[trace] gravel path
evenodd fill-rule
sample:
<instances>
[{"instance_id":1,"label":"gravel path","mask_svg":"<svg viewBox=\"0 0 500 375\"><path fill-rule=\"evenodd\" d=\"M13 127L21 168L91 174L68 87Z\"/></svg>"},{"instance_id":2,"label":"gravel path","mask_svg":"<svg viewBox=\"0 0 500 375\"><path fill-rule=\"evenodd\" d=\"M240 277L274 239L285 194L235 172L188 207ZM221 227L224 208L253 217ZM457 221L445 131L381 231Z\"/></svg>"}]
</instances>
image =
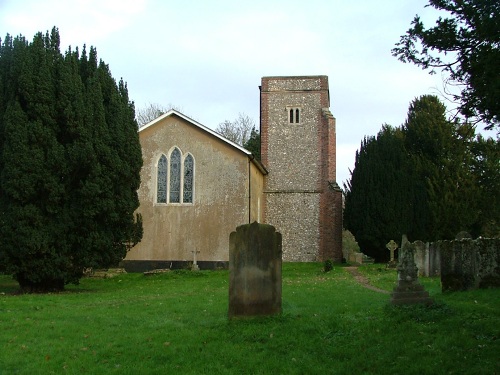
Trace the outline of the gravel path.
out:
<instances>
[{"instance_id":1,"label":"gravel path","mask_svg":"<svg viewBox=\"0 0 500 375\"><path fill-rule=\"evenodd\" d=\"M353 277L363 286L371 290L381 293L386 294L390 294L390 292L376 287L370 284L368 279L364 276L358 271L358 267L345 267L345 270L352 274Z\"/></svg>"}]
</instances>

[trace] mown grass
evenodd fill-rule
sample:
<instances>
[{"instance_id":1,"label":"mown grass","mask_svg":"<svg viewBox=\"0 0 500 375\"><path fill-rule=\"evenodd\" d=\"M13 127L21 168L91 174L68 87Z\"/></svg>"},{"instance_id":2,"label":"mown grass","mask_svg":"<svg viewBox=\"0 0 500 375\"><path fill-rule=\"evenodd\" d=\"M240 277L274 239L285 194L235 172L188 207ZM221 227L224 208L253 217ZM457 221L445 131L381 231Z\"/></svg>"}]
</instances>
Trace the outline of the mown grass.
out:
<instances>
[{"instance_id":1,"label":"mown grass","mask_svg":"<svg viewBox=\"0 0 500 375\"><path fill-rule=\"evenodd\" d=\"M322 263L283 264L283 314L275 317L228 320L228 271L176 272L146 277L141 274L124 274L111 279L83 279L81 285L68 287L65 293L42 295L12 295L17 286L6 276L0 277L0 318L0 374L271 374L499 374L500 291L497 289L441 294L438 279L422 280L437 303L430 307L393 307L388 304L389 296L363 287L341 266L328 273L322 272ZM393 290L395 272L378 271L376 265L359 268L379 288Z\"/></svg>"}]
</instances>

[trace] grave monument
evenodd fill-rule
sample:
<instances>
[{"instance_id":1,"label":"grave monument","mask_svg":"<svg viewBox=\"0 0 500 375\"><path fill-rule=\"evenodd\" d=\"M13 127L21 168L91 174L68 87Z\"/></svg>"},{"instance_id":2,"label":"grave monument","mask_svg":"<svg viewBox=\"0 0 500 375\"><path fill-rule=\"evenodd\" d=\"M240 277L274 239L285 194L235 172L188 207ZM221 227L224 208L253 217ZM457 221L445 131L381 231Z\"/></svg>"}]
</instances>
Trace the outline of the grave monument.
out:
<instances>
[{"instance_id":1,"label":"grave monument","mask_svg":"<svg viewBox=\"0 0 500 375\"><path fill-rule=\"evenodd\" d=\"M391 295L391 303L396 305L403 304L414 304L419 303L431 305L433 302L428 293L419 282L418 277L418 269L414 261L415 245L409 242L405 234L403 235L399 260L397 268L398 274L398 284Z\"/></svg>"},{"instance_id":2,"label":"grave monument","mask_svg":"<svg viewBox=\"0 0 500 375\"><path fill-rule=\"evenodd\" d=\"M282 236L272 225L255 223L238 226L230 235L229 256L229 309L228 314L229 318L251 316L280 314L282 305L282 282L281 278L282 262Z\"/></svg>"}]
</instances>

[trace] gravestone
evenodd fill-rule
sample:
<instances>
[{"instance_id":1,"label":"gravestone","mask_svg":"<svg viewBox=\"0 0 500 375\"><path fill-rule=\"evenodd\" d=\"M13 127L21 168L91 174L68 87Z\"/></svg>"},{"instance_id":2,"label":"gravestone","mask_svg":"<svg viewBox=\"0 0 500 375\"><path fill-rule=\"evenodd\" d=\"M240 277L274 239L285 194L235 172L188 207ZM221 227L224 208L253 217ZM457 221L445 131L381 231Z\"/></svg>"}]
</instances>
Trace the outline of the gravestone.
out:
<instances>
[{"instance_id":1,"label":"gravestone","mask_svg":"<svg viewBox=\"0 0 500 375\"><path fill-rule=\"evenodd\" d=\"M193 255L193 261L192 268L191 266L192 271L199 271L199 267L197 263L196 256L196 254L200 252L195 250L196 251L192 251Z\"/></svg>"},{"instance_id":2,"label":"gravestone","mask_svg":"<svg viewBox=\"0 0 500 375\"><path fill-rule=\"evenodd\" d=\"M386 248L390 251L390 260L388 264L387 263L387 268L396 268L397 264L396 260L394 258L394 252L398 247L397 243L393 240L389 241L390 242L386 244Z\"/></svg>"},{"instance_id":3,"label":"gravestone","mask_svg":"<svg viewBox=\"0 0 500 375\"><path fill-rule=\"evenodd\" d=\"M391 295L391 304L414 304L418 303L427 304L432 304L433 302L428 293L419 282L418 277L418 270L414 259L415 245L408 241L405 235L403 235L400 252L399 260L397 268L398 274L398 284Z\"/></svg>"},{"instance_id":4,"label":"gravestone","mask_svg":"<svg viewBox=\"0 0 500 375\"><path fill-rule=\"evenodd\" d=\"M281 278L282 268L282 236L272 225L255 223L238 226L235 232L230 233L229 258L229 309L228 314L229 318L251 316L280 314L282 306L282 282Z\"/></svg>"}]
</instances>

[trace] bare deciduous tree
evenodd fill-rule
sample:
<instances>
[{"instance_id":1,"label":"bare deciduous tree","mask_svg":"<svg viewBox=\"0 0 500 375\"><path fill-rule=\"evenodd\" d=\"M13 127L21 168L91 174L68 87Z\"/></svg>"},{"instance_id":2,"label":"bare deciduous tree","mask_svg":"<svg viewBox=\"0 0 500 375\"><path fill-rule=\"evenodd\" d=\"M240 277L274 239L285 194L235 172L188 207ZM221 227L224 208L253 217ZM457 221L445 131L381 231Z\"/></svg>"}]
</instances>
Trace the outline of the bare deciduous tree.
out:
<instances>
[{"instance_id":1,"label":"bare deciduous tree","mask_svg":"<svg viewBox=\"0 0 500 375\"><path fill-rule=\"evenodd\" d=\"M136 118L139 128L154 120L160 116L164 114L170 110L173 109L180 111L180 108L175 106L170 103L166 106L163 106L157 103L149 103L146 107L141 109L137 110L136 114Z\"/></svg>"},{"instance_id":2,"label":"bare deciduous tree","mask_svg":"<svg viewBox=\"0 0 500 375\"><path fill-rule=\"evenodd\" d=\"M239 113L238 118L232 121L226 120L218 125L215 130L220 134L229 140L242 146L246 144L250 138L252 130L255 128L255 121L245 114Z\"/></svg>"}]
</instances>

